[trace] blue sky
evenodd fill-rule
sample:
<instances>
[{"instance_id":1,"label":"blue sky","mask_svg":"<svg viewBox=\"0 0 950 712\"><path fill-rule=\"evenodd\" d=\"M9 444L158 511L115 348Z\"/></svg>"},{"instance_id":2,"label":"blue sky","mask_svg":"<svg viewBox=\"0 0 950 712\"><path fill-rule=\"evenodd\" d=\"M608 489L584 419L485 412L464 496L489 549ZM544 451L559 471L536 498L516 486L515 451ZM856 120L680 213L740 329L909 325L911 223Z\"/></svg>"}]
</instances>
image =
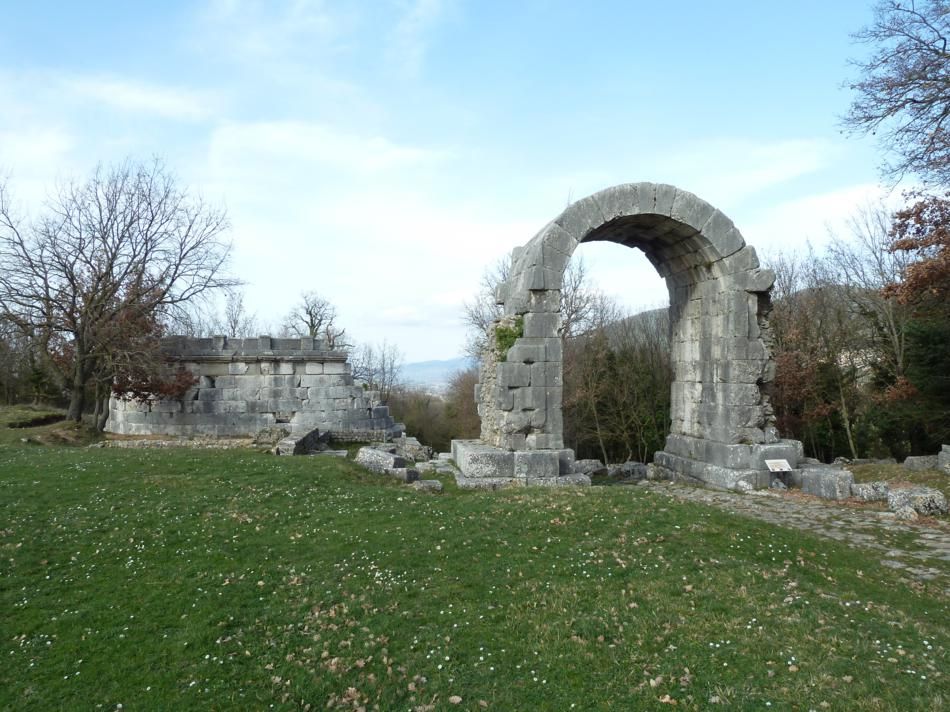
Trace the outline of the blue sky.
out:
<instances>
[{"instance_id":1,"label":"blue sky","mask_svg":"<svg viewBox=\"0 0 950 712\"><path fill-rule=\"evenodd\" d=\"M233 272L246 281L246 304L263 324L276 324L302 290L316 289L336 304L349 334L361 341L396 343L410 361L455 356L464 339L459 306L476 290L481 273L576 199L617 182L666 181L693 192L725 211L760 253L822 243L860 203L881 198L876 169L880 156L871 140L843 137L837 122L850 102L848 59L866 51L848 37L871 19L870 2L575 2L440 0L349 2L218 0L191 3L0 1L0 172L26 212L34 212L58 179L85 175L98 163L160 155L191 190L227 207L233 226ZM585 245L580 251L599 286L632 308L662 303L667 291L641 254L612 245Z\"/></svg>"}]
</instances>

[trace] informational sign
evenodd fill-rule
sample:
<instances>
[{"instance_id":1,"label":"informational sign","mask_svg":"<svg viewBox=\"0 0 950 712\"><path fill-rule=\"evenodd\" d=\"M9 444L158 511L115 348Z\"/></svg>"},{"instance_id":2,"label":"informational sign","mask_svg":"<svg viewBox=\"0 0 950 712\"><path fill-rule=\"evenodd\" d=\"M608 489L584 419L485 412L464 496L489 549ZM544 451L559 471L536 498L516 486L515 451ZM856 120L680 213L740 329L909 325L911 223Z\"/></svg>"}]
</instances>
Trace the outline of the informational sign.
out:
<instances>
[{"instance_id":1,"label":"informational sign","mask_svg":"<svg viewBox=\"0 0 950 712\"><path fill-rule=\"evenodd\" d=\"M770 472L787 472L793 470L787 460L783 459L776 459L774 460L765 460L765 463Z\"/></svg>"}]
</instances>

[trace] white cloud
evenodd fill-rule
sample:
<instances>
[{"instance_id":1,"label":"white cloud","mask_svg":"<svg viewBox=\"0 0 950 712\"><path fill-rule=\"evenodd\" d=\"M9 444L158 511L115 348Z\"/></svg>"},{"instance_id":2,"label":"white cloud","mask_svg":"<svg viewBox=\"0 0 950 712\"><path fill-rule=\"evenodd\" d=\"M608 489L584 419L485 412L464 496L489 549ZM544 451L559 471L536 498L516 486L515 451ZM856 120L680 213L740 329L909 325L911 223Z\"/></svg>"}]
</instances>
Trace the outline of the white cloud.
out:
<instances>
[{"instance_id":1,"label":"white cloud","mask_svg":"<svg viewBox=\"0 0 950 712\"><path fill-rule=\"evenodd\" d=\"M256 183L265 171L272 170L287 175L298 171L314 180L313 171L319 164L347 172L373 173L399 167L406 167L439 159L443 154L429 149L398 144L380 136L365 136L344 132L323 124L293 120L264 122L225 124L215 129L210 140L210 159L217 172L253 175Z\"/></svg>"},{"instance_id":2,"label":"white cloud","mask_svg":"<svg viewBox=\"0 0 950 712\"><path fill-rule=\"evenodd\" d=\"M738 139L717 139L687 145L664 156L657 156L647 162L653 175L660 176L651 180L670 182L692 192L718 207L735 205L765 190L817 172L831 163L841 150L836 144L823 139L797 139L773 141L761 141Z\"/></svg>"},{"instance_id":3,"label":"white cloud","mask_svg":"<svg viewBox=\"0 0 950 712\"><path fill-rule=\"evenodd\" d=\"M882 202L896 208L897 194L890 194L878 185L870 183L863 183L768 205L752 214L732 216L749 244L755 246L760 254L781 250L803 251L809 243L817 247L827 242L830 232L845 238L849 232L847 221L861 206Z\"/></svg>"},{"instance_id":4,"label":"white cloud","mask_svg":"<svg viewBox=\"0 0 950 712\"><path fill-rule=\"evenodd\" d=\"M124 111L147 113L163 118L170 119L195 121L205 119L214 113L214 103L208 95L179 87L159 86L117 77L77 77L65 80L67 88L79 95Z\"/></svg>"},{"instance_id":5,"label":"white cloud","mask_svg":"<svg viewBox=\"0 0 950 712\"><path fill-rule=\"evenodd\" d=\"M71 165L72 153L76 144L74 137L63 128L48 126L38 126L16 130L0 130L0 182L5 182L18 207L18 212L30 212L37 209L50 192L56 179L64 177L64 173Z\"/></svg>"}]
</instances>

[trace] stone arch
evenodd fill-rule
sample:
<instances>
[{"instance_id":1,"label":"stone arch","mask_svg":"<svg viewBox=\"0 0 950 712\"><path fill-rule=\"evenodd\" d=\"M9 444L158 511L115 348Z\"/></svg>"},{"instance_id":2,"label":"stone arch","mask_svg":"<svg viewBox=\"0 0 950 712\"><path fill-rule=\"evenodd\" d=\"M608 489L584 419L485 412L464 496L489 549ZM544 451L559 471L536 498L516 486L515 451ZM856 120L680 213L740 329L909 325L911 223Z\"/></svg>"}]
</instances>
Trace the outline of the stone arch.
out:
<instances>
[{"instance_id":1,"label":"stone arch","mask_svg":"<svg viewBox=\"0 0 950 712\"><path fill-rule=\"evenodd\" d=\"M484 443L508 452L561 451L561 461L571 458L563 450L561 341L558 335L561 279L568 260L580 243L603 240L641 249L668 285L674 374L670 432L663 451L657 452L653 464L667 475L727 488L769 486L766 459L787 459L793 468L800 457L801 443L779 440L767 390L774 375L767 318L774 273L760 267L755 252L728 217L696 195L669 185L644 182L614 186L573 203L525 245L513 251L509 278L496 295L505 312L501 325L520 326L523 332L503 355L492 343L483 360L477 396Z\"/></svg>"}]
</instances>

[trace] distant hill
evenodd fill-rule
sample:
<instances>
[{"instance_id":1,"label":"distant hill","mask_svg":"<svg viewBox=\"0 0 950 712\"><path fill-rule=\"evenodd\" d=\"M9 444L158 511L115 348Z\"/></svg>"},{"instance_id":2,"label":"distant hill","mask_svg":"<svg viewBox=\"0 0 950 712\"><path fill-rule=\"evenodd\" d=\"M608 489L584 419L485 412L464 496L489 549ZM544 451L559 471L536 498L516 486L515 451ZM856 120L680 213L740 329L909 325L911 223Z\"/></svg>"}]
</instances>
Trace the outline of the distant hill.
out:
<instances>
[{"instance_id":1,"label":"distant hill","mask_svg":"<svg viewBox=\"0 0 950 712\"><path fill-rule=\"evenodd\" d=\"M444 360L436 360L408 363L403 366L401 373L403 379L408 385L419 386L431 391L440 392L445 391L452 376L457 372L475 365L474 361L468 357L463 356L452 359Z\"/></svg>"}]
</instances>

